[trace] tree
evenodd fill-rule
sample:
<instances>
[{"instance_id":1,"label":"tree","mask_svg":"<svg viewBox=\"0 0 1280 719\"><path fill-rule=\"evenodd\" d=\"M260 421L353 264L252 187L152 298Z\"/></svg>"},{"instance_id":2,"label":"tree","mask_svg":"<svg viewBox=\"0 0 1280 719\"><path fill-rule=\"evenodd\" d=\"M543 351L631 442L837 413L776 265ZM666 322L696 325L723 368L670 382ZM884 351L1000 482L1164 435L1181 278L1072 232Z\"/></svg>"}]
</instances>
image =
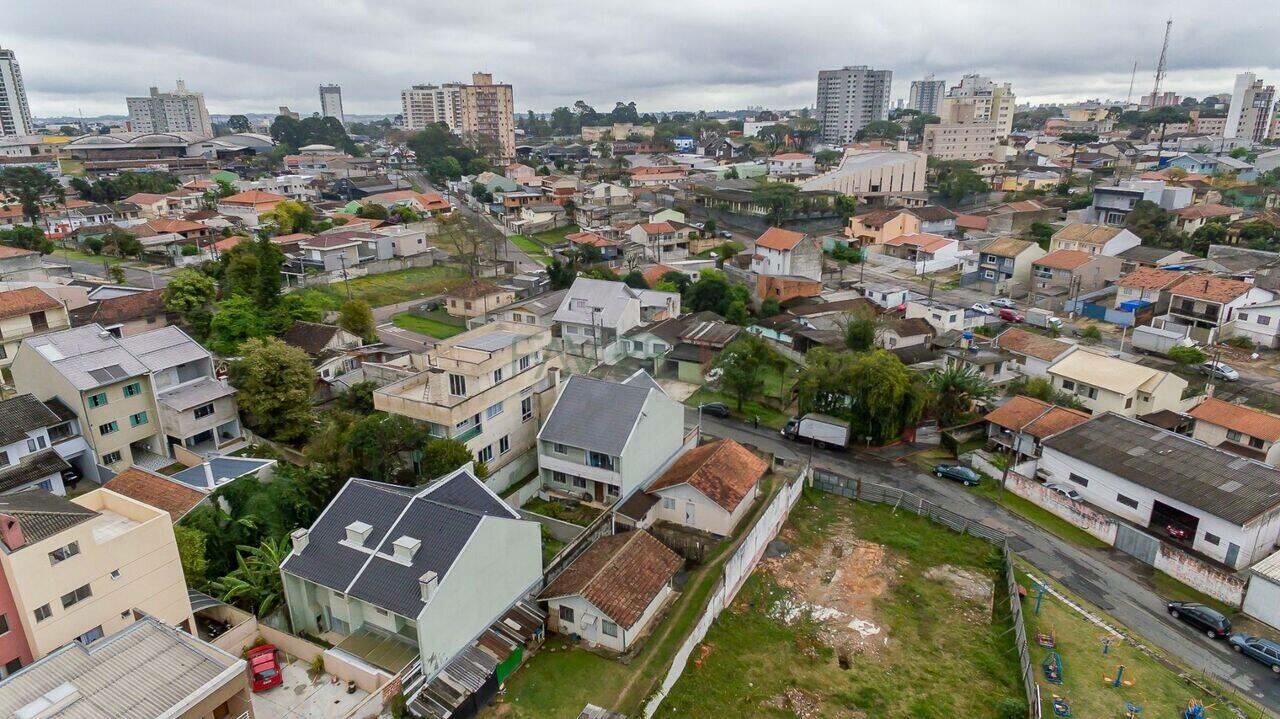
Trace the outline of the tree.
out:
<instances>
[{"instance_id":1,"label":"tree","mask_svg":"<svg viewBox=\"0 0 1280 719\"><path fill-rule=\"evenodd\" d=\"M847 224L849 219L855 215L857 211L857 201L856 197L846 194L840 194L834 198L833 204L833 208L841 219L841 224Z\"/></svg>"},{"instance_id":2,"label":"tree","mask_svg":"<svg viewBox=\"0 0 1280 719\"><path fill-rule=\"evenodd\" d=\"M748 398L758 395L763 388L766 372L771 367L779 367L781 358L763 338L753 333L743 332L736 339L723 349L714 365L722 371L720 383L736 397L738 411L742 411L744 403Z\"/></svg>"},{"instance_id":3,"label":"tree","mask_svg":"<svg viewBox=\"0 0 1280 719\"><path fill-rule=\"evenodd\" d=\"M790 128L784 124L773 124L760 129L756 136L765 143L767 150L770 155L774 154L785 145L790 133Z\"/></svg>"},{"instance_id":4,"label":"tree","mask_svg":"<svg viewBox=\"0 0 1280 719\"><path fill-rule=\"evenodd\" d=\"M127 278L124 268L117 264L115 265L111 265L107 270L107 275L111 282L118 285L122 285L126 282Z\"/></svg>"},{"instance_id":5,"label":"tree","mask_svg":"<svg viewBox=\"0 0 1280 719\"><path fill-rule=\"evenodd\" d=\"M131 233L121 228L113 226L102 239L104 250L119 257L135 257L141 254L144 248L139 239Z\"/></svg>"},{"instance_id":6,"label":"tree","mask_svg":"<svg viewBox=\"0 0 1280 719\"><path fill-rule=\"evenodd\" d=\"M1184 369L1194 365L1198 365L1204 362L1207 358L1207 354L1195 347L1180 346L1176 346L1169 349L1166 354L1172 360L1179 366Z\"/></svg>"},{"instance_id":7,"label":"tree","mask_svg":"<svg viewBox=\"0 0 1280 719\"><path fill-rule=\"evenodd\" d=\"M926 390L896 356L882 349L859 353L839 352L818 346L806 354L806 366L795 386L800 412L819 412L849 420L853 437L863 438L870 437L872 442L882 442L899 437L904 429L915 424L919 419L926 400Z\"/></svg>"},{"instance_id":8,"label":"tree","mask_svg":"<svg viewBox=\"0 0 1280 719\"><path fill-rule=\"evenodd\" d=\"M842 159L843 153L839 151L827 149L818 151L815 155L815 160L817 164L824 166L829 166L833 165Z\"/></svg>"},{"instance_id":9,"label":"tree","mask_svg":"<svg viewBox=\"0 0 1280 719\"><path fill-rule=\"evenodd\" d=\"M496 241L501 240L500 236L485 237L488 233L495 232L487 223L473 222L460 213L453 213L439 218L439 236L447 243L470 277L478 276L481 261L496 254Z\"/></svg>"},{"instance_id":10,"label":"tree","mask_svg":"<svg viewBox=\"0 0 1280 719\"><path fill-rule=\"evenodd\" d=\"M1175 106L1165 106L1153 109L1141 114L1139 120L1141 124L1149 126L1156 125L1160 126L1160 136L1157 155L1159 164L1163 162L1163 150L1166 131L1169 124L1178 124L1188 122L1190 118L1188 111L1183 108Z\"/></svg>"},{"instance_id":11,"label":"tree","mask_svg":"<svg viewBox=\"0 0 1280 719\"><path fill-rule=\"evenodd\" d=\"M1101 332L1097 325L1091 324L1081 331L1080 336L1085 343L1090 344L1096 344L1100 342L1102 338Z\"/></svg>"},{"instance_id":12,"label":"tree","mask_svg":"<svg viewBox=\"0 0 1280 719\"><path fill-rule=\"evenodd\" d=\"M24 219L32 225L38 225L41 217L45 197L52 196L59 203L65 202L65 191L58 181L43 170L36 167L26 166L16 166L0 170L0 192L15 197L22 208Z\"/></svg>"},{"instance_id":13,"label":"tree","mask_svg":"<svg viewBox=\"0 0 1280 719\"><path fill-rule=\"evenodd\" d=\"M232 115L228 117L227 126L232 132L239 133L249 132L250 128L250 124L246 116L242 115Z\"/></svg>"},{"instance_id":14,"label":"tree","mask_svg":"<svg viewBox=\"0 0 1280 719\"><path fill-rule=\"evenodd\" d=\"M173 275L162 293L163 300L166 310L178 314L184 324L193 329L197 340L203 341L207 339L211 317L211 308L216 297L216 286L213 279L204 273L194 268L184 268Z\"/></svg>"},{"instance_id":15,"label":"tree","mask_svg":"<svg viewBox=\"0 0 1280 719\"><path fill-rule=\"evenodd\" d=\"M474 460L470 452L464 444L456 440L435 438L430 441L422 448L419 463L421 477L436 478L454 471L465 464Z\"/></svg>"},{"instance_id":16,"label":"tree","mask_svg":"<svg viewBox=\"0 0 1280 719\"><path fill-rule=\"evenodd\" d=\"M297 200L285 200L276 205L270 212L264 214L262 219L273 226L275 234L284 235L309 231L315 222L315 215L313 210L307 203Z\"/></svg>"},{"instance_id":17,"label":"tree","mask_svg":"<svg viewBox=\"0 0 1280 719\"><path fill-rule=\"evenodd\" d=\"M693 284L692 280L683 272L674 270L664 273L660 279L660 284L664 283L668 283L674 286L676 291L682 295L686 293Z\"/></svg>"},{"instance_id":18,"label":"tree","mask_svg":"<svg viewBox=\"0 0 1280 719\"><path fill-rule=\"evenodd\" d=\"M369 303L361 299L352 299L344 303L340 308L337 325L369 342L376 337L376 323Z\"/></svg>"},{"instance_id":19,"label":"tree","mask_svg":"<svg viewBox=\"0 0 1280 719\"><path fill-rule=\"evenodd\" d=\"M378 388L379 384L371 379L351 385L348 390L337 397L335 401L335 408L340 411L357 414L369 414L374 412L373 392Z\"/></svg>"},{"instance_id":20,"label":"tree","mask_svg":"<svg viewBox=\"0 0 1280 719\"><path fill-rule=\"evenodd\" d=\"M638 289L650 289L646 280L645 281L644 273L638 269L633 269L623 277L623 281L627 286Z\"/></svg>"},{"instance_id":21,"label":"tree","mask_svg":"<svg viewBox=\"0 0 1280 719\"><path fill-rule=\"evenodd\" d=\"M995 389L988 380L972 367L958 363L953 363L926 376L926 382L931 394L930 399L940 426L949 427L961 421L972 410L975 403L991 398L995 393Z\"/></svg>"},{"instance_id":22,"label":"tree","mask_svg":"<svg viewBox=\"0 0 1280 719\"><path fill-rule=\"evenodd\" d=\"M773 317L781 312L781 306L779 302L776 298L766 298L761 304L759 312L759 316L763 318Z\"/></svg>"},{"instance_id":23,"label":"tree","mask_svg":"<svg viewBox=\"0 0 1280 719\"><path fill-rule=\"evenodd\" d=\"M1060 135L1058 140L1072 145L1071 164L1069 170L1064 180L1064 184L1069 184L1075 170L1079 145L1094 143L1098 140L1098 135L1094 133L1082 132L1068 132Z\"/></svg>"},{"instance_id":24,"label":"tree","mask_svg":"<svg viewBox=\"0 0 1280 719\"><path fill-rule=\"evenodd\" d=\"M922 137L926 126L932 124L939 124L941 121L940 117L930 114L919 114L911 119L908 126L908 131L911 136L916 137Z\"/></svg>"},{"instance_id":25,"label":"tree","mask_svg":"<svg viewBox=\"0 0 1280 719\"><path fill-rule=\"evenodd\" d=\"M573 266L562 263L558 260L553 260L547 269L551 289L554 290L566 289L572 285L574 280L577 276L577 271Z\"/></svg>"},{"instance_id":26,"label":"tree","mask_svg":"<svg viewBox=\"0 0 1280 719\"><path fill-rule=\"evenodd\" d=\"M793 184L780 182L764 182L752 190L752 201L766 210L766 220L772 225L780 225L792 216L799 202L800 190L798 186Z\"/></svg>"},{"instance_id":27,"label":"tree","mask_svg":"<svg viewBox=\"0 0 1280 719\"><path fill-rule=\"evenodd\" d=\"M369 202L360 206L355 214L361 218L379 220L386 220L388 217L388 210L385 206L373 202ZM476 185L482 189L484 186Z\"/></svg>"},{"instance_id":28,"label":"tree","mask_svg":"<svg viewBox=\"0 0 1280 719\"><path fill-rule=\"evenodd\" d=\"M1173 225L1173 215L1150 200L1139 200L1134 204L1133 208L1126 217L1125 227L1143 239L1144 243L1161 247L1176 247L1181 244L1179 236Z\"/></svg>"},{"instance_id":29,"label":"tree","mask_svg":"<svg viewBox=\"0 0 1280 719\"><path fill-rule=\"evenodd\" d=\"M250 427L272 439L287 442L303 440L311 432L313 421L311 398L315 376L309 357L304 351L273 338L247 340L241 349L242 358L231 366L231 383L237 388L239 405L251 417Z\"/></svg>"},{"instance_id":30,"label":"tree","mask_svg":"<svg viewBox=\"0 0 1280 719\"><path fill-rule=\"evenodd\" d=\"M199 530L176 523L173 528L182 568L185 579L187 585L198 589L203 587L207 580L206 574L208 566L208 560L206 556L206 535Z\"/></svg>"},{"instance_id":31,"label":"tree","mask_svg":"<svg viewBox=\"0 0 1280 719\"><path fill-rule=\"evenodd\" d=\"M945 200L954 203L959 203L971 195L990 190L989 186L976 172L968 168L957 168L939 178L938 190L941 197Z\"/></svg>"},{"instance_id":32,"label":"tree","mask_svg":"<svg viewBox=\"0 0 1280 719\"><path fill-rule=\"evenodd\" d=\"M251 297L264 310L273 308L280 302L282 283L281 269L285 260L282 250L268 238L261 237L249 242L242 242L220 255L216 272L224 296L239 295Z\"/></svg>"},{"instance_id":33,"label":"tree","mask_svg":"<svg viewBox=\"0 0 1280 719\"><path fill-rule=\"evenodd\" d=\"M726 275L720 270L706 269L701 271L698 281L688 286L684 301L688 309L693 312L710 311L723 315L727 312L730 305L734 300L749 300L749 296L734 295Z\"/></svg>"},{"instance_id":34,"label":"tree","mask_svg":"<svg viewBox=\"0 0 1280 719\"><path fill-rule=\"evenodd\" d=\"M846 324L844 337L846 346L851 350L857 352L869 351L875 347L876 333L876 326L874 317L863 314L853 318Z\"/></svg>"},{"instance_id":35,"label":"tree","mask_svg":"<svg viewBox=\"0 0 1280 719\"><path fill-rule=\"evenodd\" d=\"M876 120L869 123L856 133L855 139L859 140L872 139L887 139L891 140L896 139L902 134L903 130L902 126L897 122L886 120Z\"/></svg>"},{"instance_id":36,"label":"tree","mask_svg":"<svg viewBox=\"0 0 1280 719\"><path fill-rule=\"evenodd\" d=\"M742 326L747 324L750 320L750 316L745 302L741 300L735 300L730 302L724 314L726 321L732 324Z\"/></svg>"},{"instance_id":37,"label":"tree","mask_svg":"<svg viewBox=\"0 0 1280 719\"><path fill-rule=\"evenodd\" d=\"M431 477L421 475L415 464L415 457L419 449L432 440L429 427L402 415L394 415L376 411L364 414L354 414L342 411L329 412L325 424L307 446L306 454L312 461L320 463L339 476L357 475L378 481L388 482L411 486Z\"/></svg>"},{"instance_id":38,"label":"tree","mask_svg":"<svg viewBox=\"0 0 1280 719\"><path fill-rule=\"evenodd\" d=\"M43 254L51 254L54 250L54 245L41 228L33 225L17 225L8 229L0 229L0 244L11 247L39 252Z\"/></svg>"},{"instance_id":39,"label":"tree","mask_svg":"<svg viewBox=\"0 0 1280 719\"><path fill-rule=\"evenodd\" d=\"M267 316L252 298L246 295L234 295L218 303L209 323L208 340L209 349L222 356L233 356L237 354L242 344L248 340L266 336L269 331Z\"/></svg>"},{"instance_id":40,"label":"tree","mask_svg":"<svg viewBox=\"0 0 1280 719\"><path fill-rule=\"evenodd\" d=\"M703 228L703 231L707 237L715 237L718 230L718 226L715 220L710 218L705 221Z\"/></svg>"},{"instance_id":41,"label":"tree","mask_svg":"<svg viewBox=\"0 0 1280 719\"><path fill-rule=\"evenodd\" d=\"M213 582L209 586L221 600L232 604L261 617L270 616L283 602L284 596L280 565L291 550L290 538L285 536L277 539L265 539L257 546L238 546L237 566L231 573Z\"/></svg>"},{"instance_id":42,"label":"tree","mask_svg":"<svg viewBox=\"0 0 1280 719\"><path fill-rule=\"evenodd\" d=\"M1043 249L1048 250L1050 241L1055 231L1052 225L1042 222L1033 222L1029 228L1028 233L1029 238L1038 243Z\"/></svg>"}]
</instances>

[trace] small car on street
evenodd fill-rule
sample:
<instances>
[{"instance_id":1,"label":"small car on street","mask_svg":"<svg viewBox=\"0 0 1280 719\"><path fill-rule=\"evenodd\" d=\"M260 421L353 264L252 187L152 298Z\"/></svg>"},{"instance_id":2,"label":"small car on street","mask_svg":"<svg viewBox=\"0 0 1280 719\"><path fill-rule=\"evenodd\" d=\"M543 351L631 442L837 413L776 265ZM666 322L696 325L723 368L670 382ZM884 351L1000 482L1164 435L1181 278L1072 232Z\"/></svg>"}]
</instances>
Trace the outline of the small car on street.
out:
<instances>
[{"instance_id":1,"label":"small car on street","mask_svg":"<svg viewBox=\"0 0 1280 719\"><path fill-rule=\"evenodd\" d=\"M977 486L981 481L981 476L971 469L961 465L939 464L933 467L933 472L937 477L955 480L960 482L966 486Z\"/></svg>"},{"instance_id":2,"label":"small car on street","mask_svg":"<svg viewBox=\"0 0 1280 719\"><path fill-rule=\"evenodd\" d=\"M1001 320L1007 322L1020 323L1024 321L1025 317L1021 314L1011 309L1006 308L998 310L997 317Z\"/></svg>"},{"instance_id":3,"label":"small car on street","mask_svg":"<svg viewBox=\"0 0 1280 719\"><path fill-rule=\"evenodd\" d=\"M1007 309L1012 309L1016 308L1016 304L1011 299L1004 297L999 297L991 300L989 304L995 307Z\"/></svg>"},{"instance_id":4,"label":"small car on street","mask_svg":"<svg viewBox=\"0 0 1280 719\"><path fill-rule=\"evenodd\" d=\"M1231 623L1229 619L1218 611L1199 603L1174 601L1167 604L1167 608L1170 616L1202 631L1211 639L1225 639L1230 635Z\"/></svg>"},{"instance_id":5,"label":"small car on street","mask_svg":"<svg viewBox=\"0 0 1280 719\"><path fill-rule=\"evenodd\" d=\"M280 665L277 658L277 650L274 644L264 644L252 648L246 653L252 675L252 692L261 692L279 685L283 682L283 678Z\"/></svg>"},{"instance_id":6,"label":"small car on street","mask_svg":"<svg viewBox=\"0 0 1280 719\"><path fill-rule=\"evenodd\" d=\"M1252 636L1242 633L1238 633L1231 636L1228 641L1233 650L1250 657L1269 667L1273 673L1280 674L1280 643L1264 638Z\"/></svg>"},{"instance_id":7,"label":"small car on street","mask_svg":"<svg viewBox=\"0 0 1280 719\"><path fill-rule=\"evenodd\" d=\"M982 303L974 303L970 309L985 315L991 315L995 314L995 310L989 305Z\"/></svg>"},{"instance_id":8,"label":"small car on street","mask_svg":"<svg viewBox=\"0 0 1280 719\"><path fill-rule=\"evenodd\" d=\"M730 410L726 404L717 402L713 402L700 405L699 410L704 414L719 418L730 418Z\"/></svg>"},{"instance_id":9,"label":"small car on street","mask_svg":"<svg viewBox=\"0 0 1280 719\"><path fill-rule=\"evenodd\" d=\"M1240 373L1225 363L1209 360L1200 365L1201 372L1214 378L1232 382L1240 380Z\"/></svg>"}]
</instances>

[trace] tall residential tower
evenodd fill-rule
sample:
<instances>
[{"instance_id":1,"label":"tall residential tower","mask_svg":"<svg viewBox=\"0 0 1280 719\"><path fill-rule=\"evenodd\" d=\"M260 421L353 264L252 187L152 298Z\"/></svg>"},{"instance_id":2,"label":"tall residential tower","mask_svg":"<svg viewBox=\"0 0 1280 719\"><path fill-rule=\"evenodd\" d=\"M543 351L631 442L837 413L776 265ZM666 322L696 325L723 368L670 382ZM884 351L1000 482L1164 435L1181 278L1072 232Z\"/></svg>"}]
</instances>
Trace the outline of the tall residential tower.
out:
<instances>
[{"instance_id":1,"label":"tall residential tower","mask_svg":"<svg viewBox=\"0 0 1280 719\"><path fill-rule=\"evenodd\" d=\"M925 115L938 115L941 101L945 93L945 80L935 80L933 74L929 74L922 80L912 81L907 105L908 109L916 110Z\"/></svg>"},{"instance_id":2,"label":"tall residential tower","mask_svg":"<svg viewBox=\"0 0 1280 719\"><path fill-rule=\"evenodd\" d=\"M31 115L19 65L15 53L11 50L0 48L0 136L24 136L34 134L35 130Z\"/></svg>"},{"instance_id":3,"label":"tall residential tower","mask_svg":"<svg viewBox=\"0 0 1280 719\"><path fill-rule=\"evenodd\" d=\"M961 124L990 123L995 125L997 139L1004 140L1011 132L1016 99L1010 83L996 84L991 79L975 74L964 75L959 85L953 86L942 100L939 115L942 124Z\"/></svg>"},{"instance_id":4,"label":"tall residential tower","mask_svg":"<svg viewBox=\"0 0 1280 719\"><path fill-rule=\"evenodd\" d=\"M1267 138L1271 131L1270 127L1276 92L1274 86L1267 86L1250 71L1238 75L1234 86L1223 135L1226 138L1241 138L1257 142Z\"/></svg>"},{"instance_id":5,"label":"tall residential tower","mask_svg":"<svg viewBox=\"0 0 1280 719\"><path fill-rule=\"evenodd\" d=\"M187 132L209 137L215 135L202 93L188 91L183 81L178 79L174 93L162 93L155 87L150 88L149 97L126 97L129 117L129 126L132 131L143 133Z\"/></svg>"},{"instance_id":6,"label":"tall residential tower","mask_svg":"<svg viewBox=\"0 0 1280 719\"><path fill-rule=\"evenodd\" d=\"M334 117L341 123L345 125L345 120L344 116L340 86L335 84L321 85L319 89L321 113L322 117Z\"/></svg>"},{"instance_id":7,"label":"tall residential tower","mask_svg":"<svg viewBox=\"0 0 1280 719\"><path fill-rule=\"evenodd\" d=\"M825 144L844 144L854 141L856 134L868 124L874 121L887 119L890 102L892 71L872 69L866 66L848 66L838 70L824 70L819 72L817 96L816 116L820 126L820 139Z\"/></svg>"},{"instance_id":8,"label":"tall residential tower","mask_svg":"<svg viewBox=\"0 0 1280 719\"><path fill-rule=\"evenodd\" d=\"M471 84L451 83L439 85L416 85L401 92L403 125L406 130L420 130L432 124L443 123L452 131L494 160L507 162L515 158L515 131L513 89L510 84L494 83L490 73L474 73Z\"/></svg>"}]
</instances>

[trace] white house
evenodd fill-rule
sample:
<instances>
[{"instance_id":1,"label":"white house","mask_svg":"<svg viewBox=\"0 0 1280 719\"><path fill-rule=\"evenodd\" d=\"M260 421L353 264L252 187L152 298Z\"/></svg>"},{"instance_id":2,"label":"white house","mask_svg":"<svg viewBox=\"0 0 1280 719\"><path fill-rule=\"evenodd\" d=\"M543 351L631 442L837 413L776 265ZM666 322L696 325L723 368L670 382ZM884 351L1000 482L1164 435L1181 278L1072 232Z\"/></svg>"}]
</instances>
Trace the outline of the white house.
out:
<instances>
[{"instance_id":1,"label":"white house","mask_svg":"<svg viewBox=\"0 0 1280 719\"><path fill-rule=\"evenodd\" d=\"M732 439L723 439L688 450L640 494L633 497L618 511L642 529L659 520L689 527L719 536L729 536L760 494L759 483L768 471L768 463Z\"/></svg>"},{"instance_id":2,"label":"white house","mask_svg":"<svg viewBox=\"0 0 1280 719\"><path fill-rule=\"evenodd\" d=\"M970 309L934 300L922 299L909 300L906 305L904 319L924 318L939 334L952 330L964 331L985 323L987 316Z\"/></svg>"},{"instance_id":3,"label":"white house","mask_svg":"<svg viewBox=\"0 0 1280 719\"><path fill-rule=\"evenodd\" d=\"M1188 533L1186 543L1192 550L1235 569L1246 567L1271 553L1280 537L1280 470L1134 419L1108 412L1045 439L1036 474L1043 480L1077 490L1086 502L1161 536L1168 536L1167 527L1173 526Z\"/></svg>"},{"instance_id":4,"label":"white house","mask_svg":"<svg viewBox=\"0 0 1280 719\"><path fill-rule=\"evenodd\" d=\"M808 177L816 174L816 164L814 156L806 153L796 152L776 154L768 159L768 173L770 177Z\"/></svg>"},{"instance_id":5,"label":"white house","mask_svg":"<svg viewBox=\"0 0 1280 719\"><path fill-rule=\"evenodd\" d=\"M0 494L38 488L59 495L65 494L64 481L79 475L66 458L77 452L84 452L87 446L79 434L78 423L74 414L59 406L58 399L43 403L31 394L22 394L0 402Z\"/></svg>"},{"instance_id":6,"label":"white house","mask_svg":"<svg viewBox=\"0 0 1280 719\"><path fill-rule=\"evenodd\" d=\"M1047 377L1049 367L1055 362L1079 347L1072 344L1027 331L1013 326L996 337L995 344L997 348L1013 356L1012 369L1025 376L1032 377Z\"/></svg>"},{"instance_id":7,"label":"white house","mask_svg":"<svg viewBox=\"0 0 1280 719\"><path fill-rule=\"evenodd\" d=\"M1270 300L1236 309L1234 322L1224 329L1228 335L1248 337L1258 347L1273 349L1280 347L1280 300Z\"/></svg>"},{"instance_id":8,"label":"white house","mask_svg":"<svg viewBox=\"0 0 1280 719\"><path fill-rule=\"evenodd\" d=\"M809 235L772 226L757 238L751 264L751 271L761 275L802 277L821 282L822 260L821 249L816 239Z\"/></svg>"},{"instance_id":9,"label":"white house","mask_svg":"<svg viewBox=\"0 0 1280 719\"><path fill-rule=\"evenodd\" d=\"M1250 576L1242 608L1245 613L1275 628L1280 628L1280 552L1275 552L1250 568L1249 572ZM1280 150L1270 153L1280 158Z\"/></svg>"},{"instance_id":10,"label":"white house","mask_svg":"<svg viewBox=\"0 0 1280 719\"><path fill-rule=\"evenodd\" d=\"M593 345L606 348L639 324L680 315L680 294L632 288L623 283L582 277L578 277L564 296L553 318L553 323L560 326L561 339L565 345Z\"/></svg>"},{"instance_id":11,"label":"white house","mask_svg":"<svg viewBox=\"0 0 1280 719\"><path fill-rule=\"evenodd\" d=\"M1153 326L1181 332L1198 341L1209 343L1216 342L1225 329L1236 317L1236 312L1247 306L1268 302L1274 299L1274 293L1241 280L1207 275L1190 275L1171 287L1169 291L1170 299L1167 313L1154 321Z\"/></svg>"}]
</instances>

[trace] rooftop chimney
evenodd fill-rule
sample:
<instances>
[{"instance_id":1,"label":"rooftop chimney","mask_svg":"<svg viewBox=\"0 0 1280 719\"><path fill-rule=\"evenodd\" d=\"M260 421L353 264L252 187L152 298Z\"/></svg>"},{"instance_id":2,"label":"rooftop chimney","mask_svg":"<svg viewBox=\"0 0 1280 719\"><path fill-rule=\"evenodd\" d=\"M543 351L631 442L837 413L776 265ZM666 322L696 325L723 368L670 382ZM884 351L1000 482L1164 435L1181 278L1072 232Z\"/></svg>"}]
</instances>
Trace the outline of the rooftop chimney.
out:
<instances>
[{"instance_id":1,"label":"rooftop chimney","mask_svg":"<svg viewBox=\"0 0 1280 719\"><path fill-rule=\"evenodd\" d=\"M304 551L308 545L309 541L309 530L305 528L299 528L290 533L293 548L296 553L300 553Z\"/></svg>"},{"instance_id":2,"label":"rooftop chimney","mask_svg":"<svg viewBox=\"0 0 1280 719\"><path fill-rule=\"evenodd\" d=\"M401 536L393 542L393 554L394 558L405 563L411 563L421 545L421 541L417 539L407 536Z\"/></svg>"},{"instance_id":3,"label":"rooftop chimney","mask_svg":"<svg viewBox=\"0 0 1280 719\"><path fill-rule=\"evenodd\" d=\"M23 531L20 524L16 518L10 515L4 514L0 514L0 539L8 549L12 551L24 546L25 542Z\"/></svg>"},{"instance_id":4,"label":"rooftop chimney","mask_svg":"<svg viewBox=\"0 0 1280 719\"><path fill-rule=\"evenodd\" d=\"M436 572L429 570L419 578L421 600L425 603L429 603L438 588L438 576Z\"/></svg>"},{"instance_id":5,"label":"rooftop chimney","mask_svg":"<svg viewBox=\"0 0 1280 719\"><path fill-rule=\"evenodd\" d=\"M356 521L346 526L346 541L351 544L363 547L372 529L371 525L360 521Z\"/></svg>"}]
</instances>

